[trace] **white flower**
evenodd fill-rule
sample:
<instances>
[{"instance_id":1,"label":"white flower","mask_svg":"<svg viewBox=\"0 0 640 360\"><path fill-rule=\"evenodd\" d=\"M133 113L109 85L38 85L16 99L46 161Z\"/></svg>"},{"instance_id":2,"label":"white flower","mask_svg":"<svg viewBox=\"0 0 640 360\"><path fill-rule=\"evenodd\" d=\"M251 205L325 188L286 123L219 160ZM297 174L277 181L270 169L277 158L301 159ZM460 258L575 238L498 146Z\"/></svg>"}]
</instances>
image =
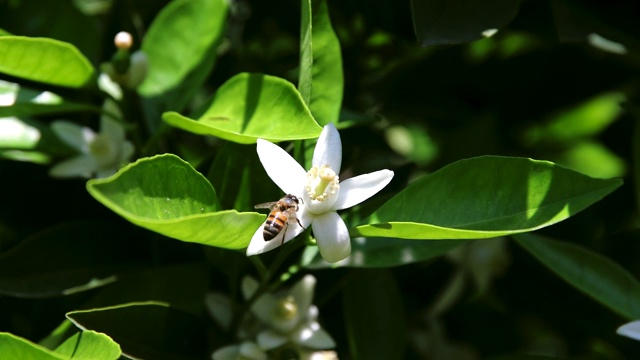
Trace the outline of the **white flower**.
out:
<instances>
[{"instance_id":1,"label":"white flower","mask_svg":"<svg viewBox=\"0 0 640 360\"><path fill-rule=\"evenodd\" d=\"M79 152L77 156L59 163L50 169L50 175L54 177L82 177L89 178L95 173L98 178L110 176L116 172L133 154L134 148L132 144L125 139L125 131L119 123L104 114L101 119L101 126L100 133L96 134L92 129L69 122L63 121L56 121L52 123L51 128L61 140ZM113 101L107 100L103 108L105 112L117 113L117 107Z\"/></svg>"},{"instance_id":2,"label":"white flower","mask_svg":"<svg viewBox=\"0 0 640 360\"><path fill-rule=\"evenodd\" d=\"M307 228L311 225L322 257L329 262L336 262L347 258L351 251L350 237L346 225L336 211L348 208L360 203L377 193L391 181L394 173L386 169L340 181L338 175L341 167L342 147L339 133L332 123L324 127L315 148L312 163L312 168L307 172L286 152L280 147L262 139L258 139L257 144L258 155L268 175L283 192L302 198L297 215L302 227ZM255 232L247 249L247 256L259 254L273 249L281 245L284 230L274 240L264 241L262 227ZM289 222L284 242L289 241L304 230L295 222Z\"/></svg>"},{"instance_id":3,"label":"white flower","mask_svg":"<svg viewBox=\"0 0 640 360\"><path fill-rule=\"evenodd\" d=\"M640 340L640 320L636 320L625 324L621 326L616 330L617 334L631 338L636 340Z\"/></svg>"},{"instance_id":4,"label":"white flower","mask_svg":"<svg viewBox=\"0 0 640 360\"><path fill-rule=\"evenodd\" d=\"M335 343L329 334L317 323L318 309L312 302L316 280L313 275L307 275L286 292L274 294L267 293L260 296L254 303L251 309L254 315L269 328L260 332L257 337L257 341L260 347L265 350L273 349L288 343L292 343L306 349L325 349L335 347ZM249 299L257 290L259 285L253 278L245 277L242 283L242 290L245 298Z\"/></svg>"},{"instance_id":5,"label":"white flower","mask_svg":"<svg viewBox=\"0 0 640 360\"><path fill-rule=\"evenodd\" d=\"M232 345L221 348L215 351L212 355L212 360L266 360L267 356L265 352L257 345L254 343L249 341L245 341L239 345Z\"/></svg>"}]
</instances>

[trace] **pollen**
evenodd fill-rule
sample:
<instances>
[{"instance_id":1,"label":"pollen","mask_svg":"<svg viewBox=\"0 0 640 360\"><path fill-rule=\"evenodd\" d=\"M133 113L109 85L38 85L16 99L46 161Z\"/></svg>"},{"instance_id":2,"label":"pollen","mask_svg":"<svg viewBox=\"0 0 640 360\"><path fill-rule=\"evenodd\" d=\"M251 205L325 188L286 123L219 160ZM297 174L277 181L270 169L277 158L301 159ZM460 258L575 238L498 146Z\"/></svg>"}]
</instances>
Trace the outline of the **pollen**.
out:
<instances>
[{"instance_id":1,"label":"pollen","mask_svg":"<svg viewBox=\"0 0 640 360\"><path fill-rule=\"evenodd\" d=\"M307 174L307 183L305 187L310 199L319 201L323 201L332 196L336 195L339 188L339 179L334 170L327 165L320 166L322 167L314 166L312 167Z\"/></svg>"}]
</instances>

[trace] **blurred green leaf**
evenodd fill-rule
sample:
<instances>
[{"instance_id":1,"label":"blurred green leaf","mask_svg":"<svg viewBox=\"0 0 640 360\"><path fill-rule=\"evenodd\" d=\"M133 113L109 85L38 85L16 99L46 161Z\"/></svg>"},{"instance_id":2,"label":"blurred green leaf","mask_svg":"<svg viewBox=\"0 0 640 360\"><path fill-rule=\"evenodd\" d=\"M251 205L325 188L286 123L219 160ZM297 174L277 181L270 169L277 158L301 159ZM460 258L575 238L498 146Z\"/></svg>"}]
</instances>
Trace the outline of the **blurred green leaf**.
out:
<instances>
[{"instance_id":1,"label":"blurred green leaf","mask_svg":"<svg viewBox=\"0 0 640 360\"><path fill-rule=\"evenodd\" d=\"M106 335L92 331L83 331L66 340L61 346L54 351L48 349L22 338L9 333L0 333L0 358L5 359L36 360L63 360L71 358L81 360L115 360L119 358L121 354L119 345L112 340Z\"/></svg>"},{"instance_id":2,"label":"blurred green leaf","mask_svg":"<svg viewBox=\"0 0 640 360\"><path fill-rule=\"evenodd\" d=\"M300 52L300 72L298 88L303 99L308 106L311 112L320 125L325 125L330 122L336 123L339 118L342 102L344 81L343 77L341 49L339 41L331 25L327 4L325 0L302 0L302 14Z\"/></svg>"},{"instance_id":3,"label":"blurred green leaf","mask_svg":"<svg viewBox=\"0 0 640 360\"><path fill-rule=\"evenodd\" d=\"M530 231L551 225L572 216L601 199L621 185L622 181L618 179L606 180L595 179L546 161L510 157L485 156L457 161L413 183L388 201L369 218L369 224L356 227L352 232L352 236L379 237L394 237L410 239L480 239Z\"/></svg>"},{"instance_id":4,"label":"blurred green leaf","mask_svg":"<svg viewBox=\"0 0 640 360\"><path fill-rule=\"evenodd\" d=\"M427 46L453 44L460 44L480 39L489 32L503 28L515 17L518 12L520 2L515 0L487 0L479 2L460 0L411 0L414 29L417 37L418 43L422 46Z\"/></svg>"},{"instance_id":5,"label":"blurred green leaf","mask_svg":"<svg viewBox=\"0 0 640 360\"><path fill-rule=\"evenodd\" d=\"M344 260L334 264L328 263L322 259L318 251L317 247L306 247L303 259L303 265L308 268L313 269L341 267L374 268L382 268L398 266L413 263L426 261L438 257L459 246L464 244L466 241L452 240L428 241L408 241L404 239L384 238L360 238L351 239L352 249L351 256Z\"/></svg>"},{"instance_id":6,"label":"blurred green leaf","mask_svg":"<svg viewBox=\"0 0 640 360\"><path fill-rule=\"evenodd\" d=\"M406 341L405 332L405 318L402 297L397 284L391 273L385 270L359 270L352 275L343 289L343 302L345 322L351 355L355 359L402 359L404 354Z\"/></svg>"},{"instance_id":7,"label":"blurred green leaf","mask_svg":"<svg viewBox=\"0 0 640 360\"><path fill-rule=\"evenodd\" d=\"M126 166L111 178L90 180L87 184L88 191L97 200L132 223L145 228L179 240L232 249L242 248L247 246L254 232L264 220L264 216L257 213L239 213L234 210L215 212L220 207L215 191L209 182L189 164L172 154L165 154L139 160Z\"/></svg>"},{"instance_id":8,"label":"blurred green leaf","mask_svg":"<svg viewBox=\"0 0 640 360\"><path fill-rule=\"evenodd\" d=\"M623 177L626 172L626 164L621 157L598 142L592 141L581 141L574 144L569 148L563 151L558 152L552 156L552 160L561 165L595 178L606 178Z\"/></svg>"},{"instance_id":9,"label":"blurred green leaf","mask_svg":"<svg viewBox=\"0 0 640 360\"><path fill-rule=\"evenodd\" d=\"M25 298L43 298L66 295L99 287L115 281L115 274L133 263L131 258L121 252L114 240L122 236L113 226L100 222L86 222L65 224L53 227L37 233L23 240L19 245L0 255L0 294L10 296Z\"/></svg>"},{"instance_id":10,"label":"blurred green leaf","mask_svg":"<svg viewBox=\"0 0 640 360\"><path fill-rule=\"evenodd\" d=\"M207 176L218 192L223 208L230 208L242 211L253 210L256 204L271 201L281 195L281 190L270 180L258 158L255 145L245 145L227 142L217 154Z\"/></svg>"},{"instance_id":11,"label":"blurred green leaf","mask_svg":"<svg viewBox=\"0 0 640 360\"><path fill-rule=\"evenodd\" d=\"M226 21L227 9L227 2L223 0L176 0L169 3L156 17L150 27L142 43L142 49L148 57L149 63L148 71L144 81L138 89L141 94L148 97L157 96L175 88L181 88L175 95L182 96L181 92L193 93L200 83L184 82L190 73L198 68L203 60L210 60L206 66L208 72L215 61L215 56L211 56L211 49L216 46L222 36ZM204 80L207 74L201 74L200 82Z\"/></svg>"},{"instance_id":12,"label":"blurred green leaf","mask_svg":"<svg viewBox=\"0 0 640 360\"><path fill-rule=\"evenodd\" d=\"M88 112L99 113L101 108L91 105L66 101L59 104L42 104L30 102L18 102L11 106L0 106L0 118L13 116L17 117L46 115L58 115L76 112Z\"/></svg>"},{"instance_id":13,"label":"blurred green leaf","mask_svg":"<svg viewBox=\"0 0 640 360\"><path fill-rule=\"evenodd\" d=\"M529 144L558 142L556 143L565 143L578 140L585 137L594 136L600 133L619 117L622 110L620 105L625 100L625 96L620 93L614 92L602 94L586 101L572 108L555 115L549 122L541 126L531 128L527 132L525 141Z\"/></svg>"},{"instance_id":14,"label":"blurred green leaf","mask_svg":"<svg viewBox=\"0 0 640 360\"><path fill-rule=\"evenodd\" d=\"M13 76L54 85L77 88L85 86L94 78L95 70L89 61L71 44L49 38L32 38L20 36L1 36L0 41L0 54L5 54L0 60L0 72Z\"/></svg>"},{"instance_id":15,"label":"blurred green leaf","mask_svg":"<svg viewBox=\"0 0 640 360\"><path fill-rule=\"evenodd\" d=\"M94 329L108 335L121 346L123 354L129 357L135 358L161 360L181 360L202 359L207 357L205 345L205 334L204 323L194 316L171 307L167 304L158 302L140 302L87 310L69 312L66 316L77 326L82 329Z\"/></svg>"},{"instance_id":16,"label":"blurred green leaf","mask_svg":"<svg viewBox=\"0 0 640 360\"><path fill-rule=\"evenodd\" d=\"M241 73L230 79L218 89L209 108L198 120L193 120L173 112L163 113L163 119L168 123L174 126L193 133L214 136L227 140L243 144L255 143L259 137L273 142L313 138L318 137L322 129L314 120L294 86L286 80L273 76L258 74Z\"/></svg>"},{"instance_id":17,"label":"blurred green leaf","mask_svg":"<svg viewBox=\"0 0 640 360\"><path fill-rule=\"evenodd\" d=\"M606 257L578 245L554 240L531 234L522 234L514 237L517 243L530 253L546 266L570 284L629 320L640 319L640 283L626 270L617 263Z\"/></svg>"}]
</instances>

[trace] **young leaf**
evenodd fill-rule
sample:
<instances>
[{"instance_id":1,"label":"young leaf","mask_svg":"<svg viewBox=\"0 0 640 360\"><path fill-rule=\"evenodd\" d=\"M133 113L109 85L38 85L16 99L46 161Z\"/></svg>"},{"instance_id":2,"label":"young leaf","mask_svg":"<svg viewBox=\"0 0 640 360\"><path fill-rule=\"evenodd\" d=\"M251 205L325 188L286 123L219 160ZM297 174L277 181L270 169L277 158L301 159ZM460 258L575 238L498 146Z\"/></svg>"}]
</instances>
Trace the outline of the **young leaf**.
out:
<instances>
[{"instance_id":1,"label":"young leaf","mask_svg":"<svg viewBox=\"0 0 640 360\"><path fill-rule=\"evenodd\" d=\"M570 284L616 312L630 320L640 319L640 283L626 270L612 260L578 245L554 240L531 234L521 234L514 237L517 243L530 253L546 266Z\"/></svg>"},{"instance_id":2,"label":"young leaf","mask_svg":"<svg viewBox=\"0 0 640 360\"><path fill-rule=\"evenodd\" d=\"M87 85L94 77L95 70L87 58L82 55L76 47L71 44L49 38L33 38L21 36L1 36L0 41L0 54L4 54L0 58L0 72L13 76L54 85L77 88Z\"/></svg>"},{"instance_id":3,"label":"young leaf","mask_svg":"<svg viewBox=\"0 0 640 360\"><path fill-rule=\"evenodd\" d=\"M368 225L361 225L352 231L353 236L380 237L394 237L410 239L480 239L530 231L551 225L572 216L601 199L621 185L622 181L618 179L606 180L592 178L549 162L523 158L484 156L460 161L449 165L413 183L388 201L369 218Z\"/></svg>"},{"instance_id":4,"label":"young leaf","mask_svg":"<svg viewBox=\"0 0 640 360\"><path fill-rule=\"evenodd\" d=\"M320 125L325 125L330 122L338 122L342 102L344 81L343 76L341 50L339 41L332 27L327 4L325 0L302 0L302 15L300 47L300 71L298 89L303 99L308 106L311 112Z\"/></svg>"},{"instance_id":5,"label":"young leaf","mask_svg":"<svg viewBox=\"0 0 640 360\"><path fill-rule=\"evenodd\" d=\"M216 212L219 206L215 191L209 182L186 162L173 154L165 154L139 160L127 166L110 178L90 180L87 184L88 191L98 201L134 224L179 240L232 249L246 247L255 231L264 220L264 216L257 213L239 213L234 210Z\"/></svg>"},{"instance_id":6,"label":"young leaf","mask_svg":"<svg viewBox=\"0 0 640 360\"><path fill-rule=\"evenodd\" d=\"M81 329L92 329L103 332L120 344L122 351L126 356L134 358L163 360L168 359L182 360L201 359L205 358L205 330L202 322L193 315L171 308L168 304L157 302L140 302L87 310L73 311L66 314L67 318Z\"/></svg>"},{"instance_id":7,"label":"young leaf","mask_svg":"<svg viewBox=\"0 0 640 360\"><path fill-rule=\"evenodd\" d=\"M477 1L455 0L411 0L414 27L418 41L421 46L426 46L452 44L459 44L481 39L487 31L497 30L507 25L517 14L520 2L516 0L493 0Z\"/></svg>"},{"instance_id":8,"label":"young leaf","mask_svg":"<svg viewBox=\"0 0 640 360\"><path fill-rule=\"evenodd\" d=\"M259 137L273 142L313 138L318 137L322 129L316 122L303 102L299 94L292 84L285 80L277 77L260 74L241 73L228 80L217 91L210 106L198 120L193 120L173 112L163 114L164 121L174 126L193 133L215 136L227 140L243 144L255 143Z\"/></svg>"},{"instance_id":9,"label":"young leaf","mask_svg":"<svg viewBox=\"0 0 640 360\"><path fill-rule=\"evenodd\" d=\"M190 83L188 87L182 87L183 81L191 72L195 70L210 53L211 48L215 46L222 36L226 20L227 8L227 2L222 0L177 0L171 2L157 15L149 29L142 44L142 48L149 60L149 68L144 81L139 88L140 94L150 97L157 96L177 87L181 87L184 92L199 87ZM211 57L210 61L215 61L215 57ZM213 62L207 67L212 68Z\"/></svg>"},{"instance_id":10,"label":"young leaf","mask_svg":"<svg viewBox=\"0 0 640 360\"><path fill-rule=\"evenodd\" d=\"M402 297L397 284L391 273L386 270L360 270L350 277L348 283L344 286L343 295L344 314L351 353L353 359L402 359L406 342L405 334L406 330Z\"/></svg>"},{"instance_id":11,"label":"young leaf","mask_svg":"<svg viewBox=\"0 0 640 360\"><path fill-rule=\"evenodd\" d=\"M71 358L79 360L115 360L119 358L121 354L119 345L112 340L106 335L92 331L83 331L66 340L62 345L55 350L51 350L9 333L0 333L0 359L7 359L34 360L63 360Z\"/></svg>"}]
</instances>

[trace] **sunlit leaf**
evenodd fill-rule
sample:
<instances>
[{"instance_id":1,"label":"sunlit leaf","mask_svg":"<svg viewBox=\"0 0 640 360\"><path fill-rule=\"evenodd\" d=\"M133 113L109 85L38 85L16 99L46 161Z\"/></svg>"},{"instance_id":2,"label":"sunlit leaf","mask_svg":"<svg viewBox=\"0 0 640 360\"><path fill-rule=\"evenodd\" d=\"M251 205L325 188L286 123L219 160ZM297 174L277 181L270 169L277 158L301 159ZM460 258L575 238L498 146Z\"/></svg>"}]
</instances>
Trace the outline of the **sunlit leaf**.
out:
<instances>
[{"instance_id":1,"label":"sunlit leaf","mask_svg":"<svg viewBox=\"0 0 640 360\"><path fill-rule=\"evenodd\" d=\"M204 323L194 316L170 307L167 303L153 302L140 302L87 310L69 312L66 316L77 326L82 329L90 329L107 334L121 346L123 354L133 358L162 360L169 359L181 360L202 359L206 356Z\"/></svg>"},{"instance_id":2,"label":"sunlit leaf","mask_svg":"<svg viewBox=\"0 0 640 360\"><path fill-rule=\"evenodd\" d=\"M462 0L411 0L412 8L413 22L418 42L422 46L426 46L464 43L476 40L489 35L505 26L514 18L518 11L520 2L515 0L488 0L479 2Z\"/></svg>"},{"instance_id":3,"label":"sunlit leaf","mask_svg":"<svg viewBox=\"0 0 640 360\"><path fill-rule=\"evenodd\" d=\"M343 78L341 50L339 41L332 27L326 0L313 1L309 0L302 0L302 14L300 52L300 72L298 88L303 99L308 106L311 112L320 125L325 125L330 122L337 122L342 102L344 82Z\"/></svg>"},{"instance_id":4,"label":"sunlit leaf","mask_svg":"<svg viewBox=\"0 0 640 360\"><path fill-rule=\"evenodd\" d=\"M233 249L246 247L255 231L264 220L264 216L257 213L239 213L234 210L220 211L217 197L213 188L206 178L177 156L170 154L165 154L139 160L127 166L110 178L90 180L86 185L90 194L104 205L134 224L179 240Z\"/></svg>"},{"instance_id":5,"label":"sunlit leaf","mask_svg":"<svg viewBox=\"0 0 640 360\"><path fill-rule=\"evenodd\" d=\"M623 159L615 153L598 142L592 141L580 141L564 151L559 152L553 156L553 161L559 164L580 172L586 175L597 178L606 178L621 177L625 175L626 169L626 164Z\"/></svg>"},{"instance_id":6,"label":"sunlit leaf","mask_svg":"<svg viewBox=\"0 0 640 360\"><path fill-rule=\"evenodd\" d=\"M224 29L227 11L227 2L222 0L177 0L169 3L157 16L152 23L142 43L142 49L148 57L149 66L146 78L139 88L139 92L145 96L157 96L181 85L186 77L199 66L202 61L210 55L211 62L208 66L209 70L216 58L209 53L221 37ZM182 91L189 92L198 86L190 83L188 87L184 87Z\"/></svg>"},{"instance_id":7,"label":"sunlit leaf","mask_svg":"<svg viewBox=\"0 0 640 360\"><path fill-rule=\"evenodd\" d=\"M405 335L406 330L402 297L397 284L392 274L385 270L361 270L351 276L343 289L343 301L345 322L351 355L355 359L402 359L406 342Z\"/></svg>"},{"instance_id":8,"label":"sunlit leaf","mask_svg":"<svg viewBox=\"0 0 640 360\"><path fill-rule=\"evenodd\" d=\"M576 244L554 240L531 234L522 234L515 237L517 243L534 256L546 266L570 284L616 312L630 320L635 319L640 319L640 283L630 273L615 262L608 258Z\"/></svg>"},{"instance_id":9,"label":"sunlit leaf","mask_svg":"<svg viewBox=\"0 0 640 360\"><path fill-rule=\"evenodd\" d=\"M410 239L480 239L530 231L551 225L569 217L598 201L621 185L622 181L618 179L604 180L591 178L549 162L523 158L484 156L456 162L414 182L387 202L370 217L368 224L359 226L352 231L352 235L370 237L394 237Z\"/></svg>"},{"instance_id":10,"label":"sunlit leaf","mask_svg":"<svg viewBox=\"0 0 640 360\"><path fill-rule=\"evenodd\" d=\"M259 137L273 142L288 140L305 139L318 137L322 129L315 121L294 86L286 80L273 76L258 74L241 73L230 79L218 89L209 108L198 120L193 120L173 112L164 113L163 118L167 123L192 133L216 136L226 140L244 144L255 143Z\"/></svg>"},{"instance_id":11,"label":"sunlit leaf","mask_svg":"<svg viewBox=\"0 0 640 360\"><path fill-rule=\"evenodd\" d=\"M34 38L19 36L1 36L0 41L0 72L13 76L35 81L56 85L77 88L84 86L94 79L95 70L89 61L71 44L49 38Z\"/></svg>"},{"instance_id":12,"label":"sunlit leaf","mask_svg":"<svg viewBox=\"0 0 640 360\"><path fill-rule=\"evenodd\" d=\"M64 360L72 358L79 360L115 360L119 358L121 354L119 345L112 340L106 335L92 331L83 331L66 340L62 345L55 350L51 350L9 333L0 333L0 358L5 359L36 360Z\"/></svg>"}]
</instances>

